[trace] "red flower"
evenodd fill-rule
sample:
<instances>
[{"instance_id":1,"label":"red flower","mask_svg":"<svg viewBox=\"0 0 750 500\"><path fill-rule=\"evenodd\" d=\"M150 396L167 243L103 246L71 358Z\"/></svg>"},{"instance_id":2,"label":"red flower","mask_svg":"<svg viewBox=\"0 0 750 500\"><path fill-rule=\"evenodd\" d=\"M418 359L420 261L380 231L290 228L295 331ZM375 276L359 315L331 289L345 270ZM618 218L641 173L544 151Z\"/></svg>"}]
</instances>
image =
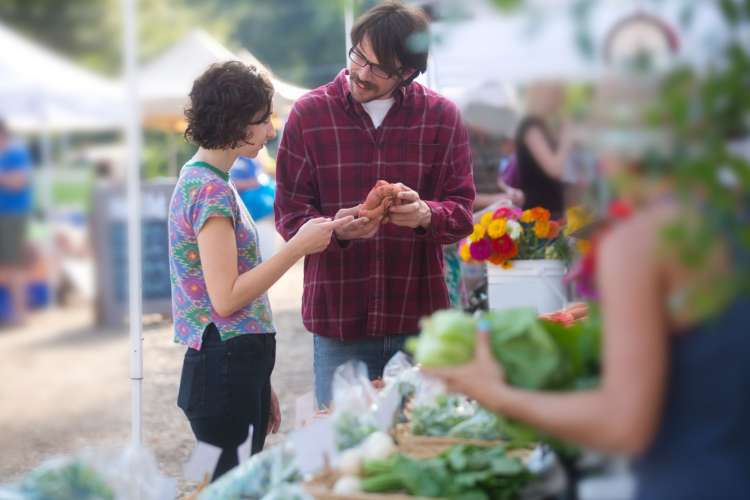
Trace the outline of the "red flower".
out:
<instances>
[{"instance_id":1,"label":"red flower","mask_svg":"<svg viewBox=\"0 0 750 500\"><path fill-rule=\"evenodd\" d=\"M510 218L513 216L513 209L510 207L500 207L495 211L493 215L493 219Z\"/></svg>"},{"instance_id":2,"label":"red flower","mask_svg":"<svg viewBox=\"0 0 750 500\"><path fill-rule=\"evenodd\" d=\"M504 260L510 259L516 256L518 252L518 248L515 242L511 239L509 235L505 234L501 238L492 241L492 244L495 255L496 254Z\"/></svg>"},{"instance_id":3,"label":"red flower","mask_svg":"<svg viewBox=\"0 0 750 500\"><path fill-rule=\"evenodd\" d=\"M633 212L633 207L625 201L621 200L615 200L611 202L608 208L608 212L611 217L617 219L621 219L629 217Z\"/></svg>"}]
</instances>

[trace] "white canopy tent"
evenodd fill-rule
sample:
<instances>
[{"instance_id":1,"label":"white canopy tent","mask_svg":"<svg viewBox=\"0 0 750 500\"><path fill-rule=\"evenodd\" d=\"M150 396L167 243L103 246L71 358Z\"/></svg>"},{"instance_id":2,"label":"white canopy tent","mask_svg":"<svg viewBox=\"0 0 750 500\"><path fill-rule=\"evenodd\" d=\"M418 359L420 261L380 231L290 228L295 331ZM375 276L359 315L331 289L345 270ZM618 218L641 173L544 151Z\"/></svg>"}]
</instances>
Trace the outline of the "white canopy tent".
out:
<instances>
[{"instance_id":1,"label":"white canopy tent","mask_svg":"<svg viewBox=\"0 0 750 500\"><path fill-rule=\"evenodd\" d=\"M48 132L114 129L120 127L124 114L124 101L121 88L116 82L100 76L29 40L0 23L0 45L3 49L0 53L0 114L14 130L21 132Z\"/></svg>"},{"instance_id":2,"label":"white canopy tent","mask_svg":"<svg viewBox=\"0 0 750 500\"><path fill-rule=\"evenodd\" d=\"M143 120L146 125L168 128L178 128L183 119L183 111L194 80L211 64L234 60L241 60L259 67L271 74L269 70L245 49L236 55L203 30L194 30L154 60L142 68L139 79L139 95L142 105ZM307 90L280 80L272 76L272 81L276 91L275 102L277 112L283 115L287 114L293 102Z\"/></svg>"},{"instance_id":3,"label":"white canopy tent","mask_svg":"<svg viewBox=\"0 0 750 500\"><path fill-rule=\"evenodd\" d=\"M432 28L435 40L431 47L429 74L420 80L451 98L459 99L462 94L487 82L498 82L519 86L540 79L564 79L570 81L590 81L600 76L606 70L600 51L608 34L618 21L636 13L647 13L659 17L676 31L680 44L678 58L687 59L700 66L710 63L714 49L727 33L714 2L697 2L691 27L683 29L681 24L682 2L670 1L657 3L614 0L595 2L590 20L587 24L596 52L590 60L582 53L576 43L577 27L569 9L570 3L550 0L532 0L529 7L513 13L505 13L488 7L486 2L477 0L469 3L469 19L439 20L433 23Z\"/></svg>"},{"instance_id":4,"label":"white canopy tent","mask_svg":"<svg viewBox=\"0 0 750 500\"><path fill-rule=\"evenodd\" d=\"M416 80L448 96L459 105L468 124L497 136L511 136L524 107L517 95L519 88L534 81L556 79L572 82L590 82L604 76L610 70L604 62L603 47L614 27L639 13L658 18L672 30L678 43L677 53L667 57L675 61L685 60L698 67L704 67L713 60L715 51L726 36L723 21L715 5L710 2L695 3L692 23L686 29L682 21L684 3L671 0L660 2L636 2L620 0L604 0L593 5L586 27L593 43L594 53L588 58L580 49L576 40L579 28L570 10L570 3L553 0L528 0L523 8L509 13L498 10L486 0L424 0L438 12L447 15L433 22L431 27L433 36L427 72ZM630 44L635 37L650 35L630 32ZM462 14L451 16L457 10Z\"/></svg>"}]
</instances>

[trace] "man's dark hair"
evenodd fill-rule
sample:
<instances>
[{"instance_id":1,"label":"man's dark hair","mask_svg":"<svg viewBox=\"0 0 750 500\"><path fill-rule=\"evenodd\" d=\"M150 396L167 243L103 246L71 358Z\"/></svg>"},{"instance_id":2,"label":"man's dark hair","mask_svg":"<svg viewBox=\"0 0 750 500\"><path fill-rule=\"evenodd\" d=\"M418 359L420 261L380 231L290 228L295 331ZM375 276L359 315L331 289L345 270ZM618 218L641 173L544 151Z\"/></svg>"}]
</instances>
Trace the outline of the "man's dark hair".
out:
<instances>
[{"instance_id":1,"label":"man's dark hair","mask_svg":"<svg viewBox=\"0 0 750 500\"><path fill-rule=\"evenodd\" d=\"M374 7L358 18L350 33L352 46L357 46L367 36L380 65L387 70L396 72L400 67L417 71L413 76L405 80L403 84L408 84L419 74L426 70L427 64L429 37L428 30L429 22L427 17L423 11L416 7L405 5L397 1L386 1Z\"/></svg>"},{"instance_id":2,"label":"man's dark hair","mask_svg":"<svg viewBox=\"0 0 750 500\"><path fill-rule=\"evenodd\" d=\"M187 123L185 134L186 139L206 149L231 149L240 146L246 138L248 126L266 121L272 112L273 87L268 77L253 66L247 65L238 61L232 61L212 65L196 80L189 95L190 103L185 112Z\"/></svg>"}]
</instances>

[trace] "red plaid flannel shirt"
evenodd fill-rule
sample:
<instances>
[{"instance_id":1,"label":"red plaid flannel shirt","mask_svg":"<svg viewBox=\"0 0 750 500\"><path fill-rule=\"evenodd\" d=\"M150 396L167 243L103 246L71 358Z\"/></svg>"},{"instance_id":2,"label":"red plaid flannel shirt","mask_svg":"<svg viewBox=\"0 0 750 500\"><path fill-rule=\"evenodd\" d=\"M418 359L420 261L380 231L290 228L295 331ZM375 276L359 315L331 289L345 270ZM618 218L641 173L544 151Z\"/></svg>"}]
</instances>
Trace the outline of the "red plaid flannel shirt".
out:
<instances>
[{"instance_id":1,"label":"red plaid flannel shirt","mask_svg":"<svg viewBox=\"0 0 750 500\"><path fill-rule=\"evenodd\" d=\"M379 128L375 129L369 116L361 105L351 98L346 69L332 82L310 92L295 103L285 127L277 159L276 228L287 241L309 219L321 216L333 217L339 209L352 207L362 202L378 179L402 183L417 191L432 211L431 225L426 232L384 223L374 238L340 243L335 237L326 251L305 258L302 314L305 327L314 334L344 339L418 332L418 319L450 305L443 273L442 245L454 243L472 232L472 208L475 192L472 176L471 154L466 131L455 104L415 82L397 93L395 102Z\"/></svg>"}]
</instances>

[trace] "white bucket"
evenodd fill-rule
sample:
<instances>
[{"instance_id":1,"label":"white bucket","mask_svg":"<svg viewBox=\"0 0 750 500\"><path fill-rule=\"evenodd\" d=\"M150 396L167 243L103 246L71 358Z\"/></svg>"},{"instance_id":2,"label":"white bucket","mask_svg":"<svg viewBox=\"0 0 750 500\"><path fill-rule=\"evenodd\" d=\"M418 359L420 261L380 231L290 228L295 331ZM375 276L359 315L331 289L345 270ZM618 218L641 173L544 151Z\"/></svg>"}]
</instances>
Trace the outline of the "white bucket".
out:
<instances>
[{"instance_id":1,"label":"white bucket","mask_svg":"<svg viewBox=\"0 0 750 500\"><path fill-rule=\"evenodd\" d=\"M559 260L542 260L513 260L511 269L507 269L491 264L487 264L489 310L498 310L519 307L534 307L538 313L543 313L555 311L564 308L567 301L565 285L563 281L566 270L564 263Z\"/></svg>"}]
</instances>

